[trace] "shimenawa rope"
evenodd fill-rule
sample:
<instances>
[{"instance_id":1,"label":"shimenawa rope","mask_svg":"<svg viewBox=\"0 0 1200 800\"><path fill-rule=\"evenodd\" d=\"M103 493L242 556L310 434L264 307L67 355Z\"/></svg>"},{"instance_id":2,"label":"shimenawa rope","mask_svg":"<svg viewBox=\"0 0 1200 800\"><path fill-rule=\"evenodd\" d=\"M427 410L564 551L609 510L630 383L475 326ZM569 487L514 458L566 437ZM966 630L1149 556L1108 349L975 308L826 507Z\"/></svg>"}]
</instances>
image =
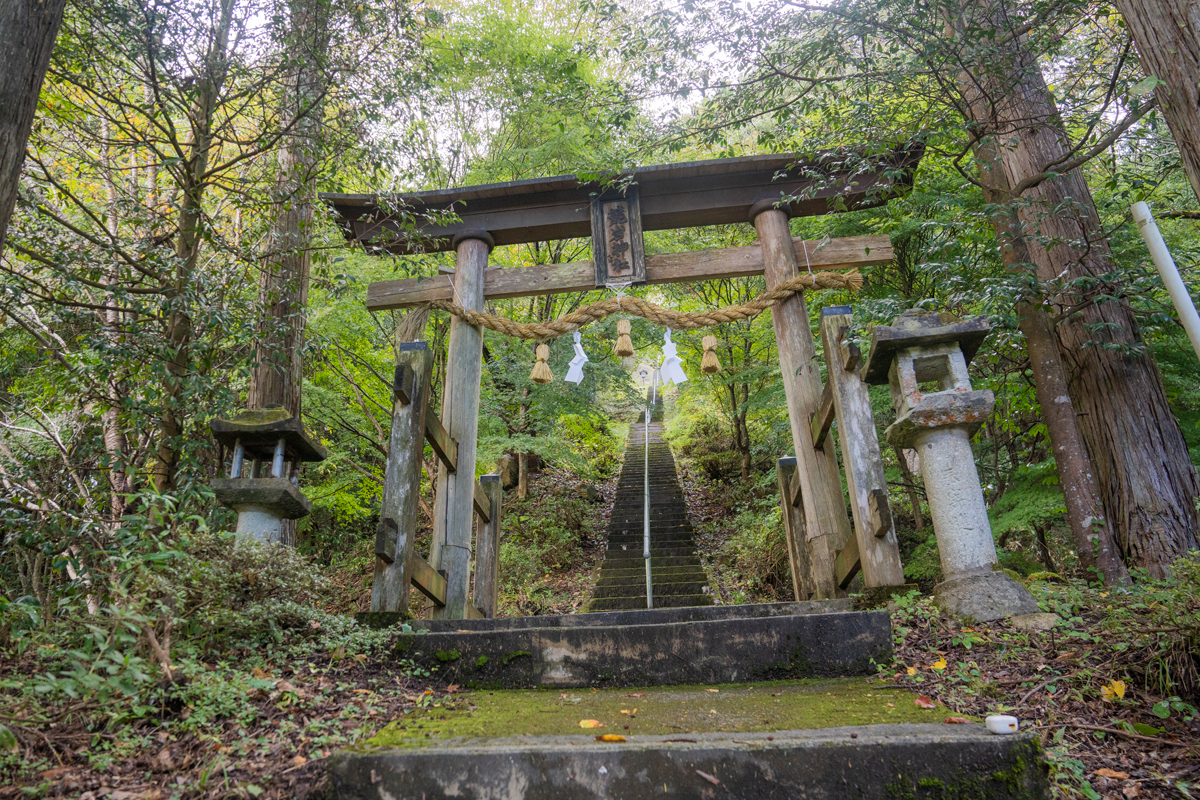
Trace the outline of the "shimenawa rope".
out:
<instances>
[{"instance_id":1,"label":"shimenawa rope","mask_svg":"<svg viewBox=\"0 0 1200 800\"><path fill-rule=\"evenodd\" d=\"M697 329L752 318L776 303L807 289L830 289L841 288L857 291L863 284L863 278L855 269L844 273L825 271L798 275L761 294L750 302L714 310L695 312L677 312L636 297L617 297L590 304L554 320L544 323L519 323L503 317L467 309L450 300L431 300L429 307L446 311L470 323L514 337L531 340L552 338L573 332L616 313L627 313L640 316L658 325L677 330Z\"/></svg>"}]
</instances>

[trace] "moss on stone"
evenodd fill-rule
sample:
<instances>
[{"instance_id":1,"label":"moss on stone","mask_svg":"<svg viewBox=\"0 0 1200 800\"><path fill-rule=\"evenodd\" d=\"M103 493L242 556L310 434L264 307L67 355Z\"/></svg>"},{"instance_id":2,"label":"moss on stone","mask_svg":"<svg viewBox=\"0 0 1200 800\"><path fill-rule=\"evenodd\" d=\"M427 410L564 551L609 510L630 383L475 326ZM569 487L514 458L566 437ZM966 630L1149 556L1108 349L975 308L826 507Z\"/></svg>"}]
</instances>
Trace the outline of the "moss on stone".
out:
<instances>
[{"instance_id":1,"label":"moss on stone","mask_svg":"<svg viewBox=\"0 0 1200 800\"><path fill-rule=\"evenodd\" d=\"M939 722L939 711L917 708L914 694L901 690L876 688L863 677L826 680L800 680L719 686L659 687L640 689L571 689L478 691L458 694L438 708L416 710L384 728L366 744L376 747L412 747L457 740L501 738L517 735L555 735L612 733L653 735L716 732L757 732L892 723ZM580 719L598 719L605 727L585 732L578 727Z\"/></svg>"},{"instance_id":2,"label":"moss on stone","mask_svg":"<svg viewBox=\"0 0 1200 800\"><path fill-rule=\"evenodd\" d=\"M461 653L456 650L451 650L449 651L436 651L435 656L439 662L446 663L452 662L461 658Z\"/></svg>"},{"instance_id":3,"label":"moss on stone","mask_svg":"<svg viewBox=\"0 0 1200 800\"><path fill-rule=\"evenodd\" d=\"M480 655L474 663L476 668L479 669L483 668L489 662L489 658L485 655Z\"/></svg>"},{"instance_id":4,"label":"moss on stone","mask_svg":"<svg viewBox=\"0 0 1200 800\"><path fill-rule=\"evenodd\" d=\"M521 650L505 654L502 658L502 662L503 666L507 666L514 660L521 657L530 656L531 654L529 651Z\"/></svg>"}]
</instances>

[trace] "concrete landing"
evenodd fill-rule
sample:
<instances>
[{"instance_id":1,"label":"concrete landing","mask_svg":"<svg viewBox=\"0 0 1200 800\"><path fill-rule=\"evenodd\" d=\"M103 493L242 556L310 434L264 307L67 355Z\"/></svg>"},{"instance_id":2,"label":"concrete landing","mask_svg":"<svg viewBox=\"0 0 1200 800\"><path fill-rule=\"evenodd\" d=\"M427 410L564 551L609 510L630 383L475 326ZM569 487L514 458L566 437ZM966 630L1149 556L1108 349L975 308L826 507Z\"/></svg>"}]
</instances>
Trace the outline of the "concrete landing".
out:
<instances>
[{"instance_id":1,"label":"concrete landing","mask_svg":"<svg viewBox=\"0 0 1200 800\"><path fill-rule=\"evenodd\" d=\"M610 624L573 624L538 627L529 624L538 618L479 621L477 629L466 628L468 621L455 621L465 627L453 630L436 630L397 637L394 654L429 669L436 668L440 679L469 688L585 687L598 686L663 686L689 684L714 684L777 679L873 674L875 665L891 657L891 628L886 611L815 613L761 613L776 609L761 606L617 612ZM685 617L685 610L700 618L689 621L669 621ZM739 611L756 607L761 614L753 617ZM559 620L587 619L589 614ZM515 627L484 627L508 623ZM776 604L803 608L806 604Z\"/></svg>"},{"instance_id":2,"label":"concrete landing","mask_svg":"<svg viewBox=\"0 0 1200 800\"><path fill-rule=\"evenodd\" d=\"M1048 779L1036 735L993 736L980 723L944 725L945 709L921 710L909 692L874 687L862 678L711 687L652 688L639 690L474 692L448 699L441 707L418 710L389 725L360 751L340 753L329 762L332 785L341 800L414 797L503 798L646 798L672 795L709 798L875 798L892 800L913 798L1048 798ZM604 724L583 730L578 723L586 719ZM624 741L598 741L600 735L623 737Z\"/></svg>"}]
</instances>

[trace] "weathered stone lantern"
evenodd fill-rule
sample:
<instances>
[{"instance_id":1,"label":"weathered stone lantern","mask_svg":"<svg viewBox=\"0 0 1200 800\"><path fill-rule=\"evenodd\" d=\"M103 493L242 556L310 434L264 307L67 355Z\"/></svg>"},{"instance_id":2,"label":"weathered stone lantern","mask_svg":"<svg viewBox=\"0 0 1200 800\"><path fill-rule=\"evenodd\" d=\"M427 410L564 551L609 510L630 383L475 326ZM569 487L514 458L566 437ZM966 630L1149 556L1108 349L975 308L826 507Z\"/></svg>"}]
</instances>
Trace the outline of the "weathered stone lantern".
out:
<instances>
[{"instance_id":1,"label":"weathered stone lantern","mask_svg":"<svg viewBox=\"0 0 1200 800\"><path fill-rule=\"evenodd\" d=\"M918 453L940 556L943 580L935 589L938 606L951 613L983 621L1038 611L1036 603L1026 588L1001 571L969 439L994 409L994 396L990 390L972 390L967 367L991 327L980 317L961 320L950 315L910 309L888 326L876 326L863 379L874 385L889 384L897 419L886 431L887 442L897 447L913 449Z\"/></svg>"},{"instance_id":2,"label":"weathered stone lantern","mask_svg":"<svg viewBox=\"0 0 1200 800\"><path fill-rule=\"evenodd\" d=\"M213 480L212 486L219 502L238 511L237 533L264 542L281 542L283 520L303 518L311 512L311 504L298 489L299 463L322 461L326 458L326 451L308 437L299 418L290 416L284 409L277 407L243 412L231 419L215 419L209 424L215 439L233 452L230 478Z\"/></svg>"}]
</instances>

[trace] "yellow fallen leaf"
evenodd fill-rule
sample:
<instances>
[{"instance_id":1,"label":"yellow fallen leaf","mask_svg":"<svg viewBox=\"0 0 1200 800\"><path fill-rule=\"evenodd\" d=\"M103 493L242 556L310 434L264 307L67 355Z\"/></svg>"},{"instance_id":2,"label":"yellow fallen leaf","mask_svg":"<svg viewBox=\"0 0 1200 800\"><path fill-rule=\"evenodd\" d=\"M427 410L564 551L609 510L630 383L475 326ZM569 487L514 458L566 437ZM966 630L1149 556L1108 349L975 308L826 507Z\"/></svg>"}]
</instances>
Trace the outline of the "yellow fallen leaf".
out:
<instances>
[{"instance_id":1,"label":"yellow fallen leaf","mask_svg":"<svg viewBox=\"0 0 1200 800\"><path fill-rule=\"evenodd\" d=\"M1111 680L1107 686L1101 687L1101 693L1102 699L1106 702L1111 702L1115 699L1123 699L1125 692L1125 683L1121 680Z\"/></svg>"},{"instance_id":2,"label":"yellow fallen leaf","mask_svg":"<svg viewBox=\"0 0 1200 800\"><path fill-rule=\"evenodd\" d=\"M917 668L913 666L909 666L907 669L907 673L910 677L911 676L915 675L917 671Z\"/></svg>"},{"instance_id":3,"label":"yellow fallen leaf","mask_svg":"<svg viewBox=\"0 0 1200 800\"><path fill-rule=\"evenodd\" d=\"M718 693L720 690L716 688L709 688L705 691L712 693Z\"/></svg>"},{"instance_id":4,"label":"yellow fallen leaf","mask_svg":"<svg viewBox=\"0 0 1200 800\"><path fill-rule=\"evenodd\" d=\"M1127 772L1114 770L1107 768L1101 768L1094 771L1094 775L1120 780L1128 780L1131 775Z\"/></svg>"},{"instance_id":5,"label":"yellow fallen leaf","mask_svg":"<svg viewBox=\"0 0 1200 800\"><path fill-rule=\"evenodd\" d=\"M623 742L627 741L625 737L617 734L603 734L605 735L595 736L596 741L611 742Z\"/></svg>"},{"instance_id":6,"label":"yellow fallen leaf","mask_svg":"<svg viewBox=\"0 0 1200 800\"><path fill-rule=\"evenodd\" d=\"M586 729L604 727L603 723L597 720L589 719L584 719L579 722L579 726Z\"/></svg>"},{"instance_id":7,"label":"yellow fallen leaf","mask_svg":"<svg viewBox=\"0 0 1200 800\"><path fill-rule=\"evenodd\" d=\"M947 667L947 663L944 657L942 657L936 662L931 665L932 668L936 670L943 670Z\"/></svg>"},{"instance_id":8,"label":"yellow fallen leaf","mask_svg":"<svg viewBox=\"0 0 1200 800\"><path fill-rule=\"evenodd\" d=\"M619 712L622 714L629 715L631 716L636 715L638 709L635 708L631 710L627 709L623 709Z\"/></svg>"}]
</instances>

